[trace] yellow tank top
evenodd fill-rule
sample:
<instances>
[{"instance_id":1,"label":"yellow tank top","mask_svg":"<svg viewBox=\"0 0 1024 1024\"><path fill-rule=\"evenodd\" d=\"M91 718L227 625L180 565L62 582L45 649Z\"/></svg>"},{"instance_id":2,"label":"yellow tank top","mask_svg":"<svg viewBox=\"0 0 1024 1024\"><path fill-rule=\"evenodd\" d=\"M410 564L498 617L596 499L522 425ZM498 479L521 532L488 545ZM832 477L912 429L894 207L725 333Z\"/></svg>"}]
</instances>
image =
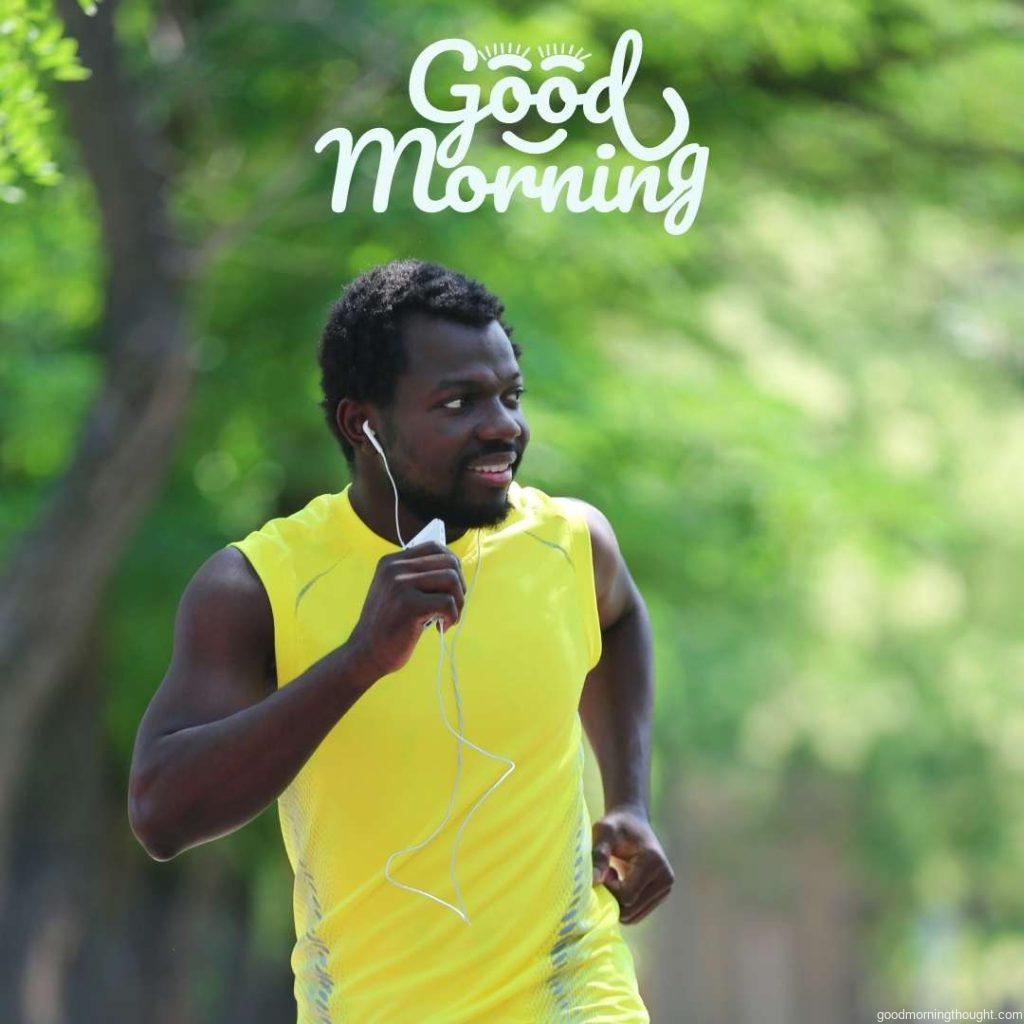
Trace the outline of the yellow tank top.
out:
<instances>
[{"instance_id":1,"label":"yellow tank top","mask_svg":"<svg viewBox=\"0 0 1024 1024\"><path fill-rule=\"evenodd\" d=\"M591 822L583 792L583 734L578 709L584 678L601 653L588 525L572 504L513 482L508 493L513 510L499 527L469 531L448 546L460 557L470 591L461 621L445 637L454 648L463 734L478 747L514 761L515 769L473 812L459 841L455 873L470 923L445 906L389 883L384 868L390 853L418 844L443 821L451 798L459 742L442 722L436 683L439 634L426 629L406 667L377 681L339 720L277 802L283 839L294 874L295 944L291 958L299 1024L537 1024L543 1022L638 1024L651 1020L638 992L633 959L620 931L617 902L604 885L592 885ZM357 622L377 561L398 548L372 531L354 512L347 489L317 497L294 515L270 521L237 544L265 585L273 612L278 685L283 687L344 641ZM509 767L464 745L458 789L447 824L427 845L391 860L390 877L458 906L450 875L451 848L464 817ZM447 718L458 729L459 711L447 665L441 683Z\"/></svg>"}]
</instances>

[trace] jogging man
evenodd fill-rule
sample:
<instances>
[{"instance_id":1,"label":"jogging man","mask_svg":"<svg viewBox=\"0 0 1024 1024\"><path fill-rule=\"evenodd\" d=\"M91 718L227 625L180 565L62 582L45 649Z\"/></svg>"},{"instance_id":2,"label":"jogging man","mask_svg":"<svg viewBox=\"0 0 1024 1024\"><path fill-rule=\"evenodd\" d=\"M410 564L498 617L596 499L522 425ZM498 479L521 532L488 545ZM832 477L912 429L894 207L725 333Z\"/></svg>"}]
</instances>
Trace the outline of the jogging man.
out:
<instances>
[{"instance_id":1,"label":"jogging man","mask_svg":"<svg viewBox=\"0 0 1024 1024\"><path fill-rule=\"evenodd\" d=\"M291 959L299 1023L450 1024L649 1021L620 924L642 920L669 892L675 877L649 821L649 740L653 687L650 624L606 517L585 502L552 496L514 481L530 436L521 406L523 380L501 302L477 282L432 263L402 259L357 277L333 308L320 345L324 412L349 464L352 482L212 555L187 586L179 605L171 663L139 726L132 766L128 807L133 832L158 861L236 830L276 799L286 852L293 869L296 940ZM583 794L584 729L600 762L606 814L591 825ZM407 544L435 518L443 522L446 540Z\"/></svg>"}]
</instances>

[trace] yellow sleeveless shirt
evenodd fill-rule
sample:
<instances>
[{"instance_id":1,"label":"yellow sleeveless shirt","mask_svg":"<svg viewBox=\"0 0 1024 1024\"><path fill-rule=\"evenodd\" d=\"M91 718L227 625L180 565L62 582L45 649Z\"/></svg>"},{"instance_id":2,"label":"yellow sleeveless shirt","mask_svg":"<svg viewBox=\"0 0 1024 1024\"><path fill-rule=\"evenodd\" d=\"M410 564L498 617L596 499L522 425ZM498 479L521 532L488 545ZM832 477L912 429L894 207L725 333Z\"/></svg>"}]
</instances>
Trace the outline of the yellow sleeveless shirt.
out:
<instances>
[{"instance_id":1,"label":"yellow sleeveless shirt","mask_svg":"<svg viewBox=\"0 0 1024 1024\"><path fill-rule=\"evenodd\" d=\"M425 630L410 661L399 671L381 678L340 719L277 801L284 843L294 874L295 944L291 958L299 1024L562 1024L646 1024L650 1019L638 991L634 962L620 931L617 902L604 885L592 885L591 822L583 792L583 734L578 709L584 678L601 653L589 529L573 504L513 482L508 493L513 510L499 527L468 531L448 546L459 556L470 593L460 622L444 636L455 657L463 736L481 748L514 761L515 769L472 813L459 841L455 873L470 923L444 905L391 884L384 875L389 854L421 843L445 817L455 779L458 741L443 724L437 695L438 631ZM319 496L290 517L274 519L237 543L267 590L273 613L278 686L285 686L346 640L357 621L378 560L398 548L371 530L352 509L349 489ZM509 767L463 744L461 773L448 823L427 845L392 859L388 873L394 880L458 905L449 873L452 847L463 819ZM441 687L447 718L458 729L459 711L447 662Z\"/></svg>"}]
</instances>

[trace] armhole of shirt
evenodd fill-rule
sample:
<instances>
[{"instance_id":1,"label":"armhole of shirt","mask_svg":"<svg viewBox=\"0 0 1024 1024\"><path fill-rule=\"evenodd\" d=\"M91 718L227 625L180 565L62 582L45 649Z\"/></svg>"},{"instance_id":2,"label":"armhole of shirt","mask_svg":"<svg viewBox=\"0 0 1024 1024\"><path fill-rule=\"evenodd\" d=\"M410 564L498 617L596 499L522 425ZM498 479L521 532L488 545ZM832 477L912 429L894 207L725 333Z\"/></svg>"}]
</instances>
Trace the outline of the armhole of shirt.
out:
<instances>
[{"instance_id":1,"label":"armhole of shirt","mask_svg":"<svg viewBox=\"0 0 1024 1024\"><path fill-rule=\"evenodd\" d=\"M576 568L575 578L588 654L587 673L591 671L599 660L602 652L602 643L593 564L592 540L586 519L570 500L558 499L558 505L565 515L569 524Z\"/></svg>"},{"instance_id":2,"label":"armhole of shirt","mask_svg":"<svg viewBox=\"0 0 1024 1024\"><path fill-rule=\"evenodd\" d=\"M281 595L284 589L275 578L281 572L273 563L273 553L267 550L268 545L258 533L253 533L243 540L232 542L228 545L237 548L244 556L261 581L270 603L273 623L275 676L277 689L288 681L288 642L284 611L280 606Z\"/></svg>"}]
</instances>

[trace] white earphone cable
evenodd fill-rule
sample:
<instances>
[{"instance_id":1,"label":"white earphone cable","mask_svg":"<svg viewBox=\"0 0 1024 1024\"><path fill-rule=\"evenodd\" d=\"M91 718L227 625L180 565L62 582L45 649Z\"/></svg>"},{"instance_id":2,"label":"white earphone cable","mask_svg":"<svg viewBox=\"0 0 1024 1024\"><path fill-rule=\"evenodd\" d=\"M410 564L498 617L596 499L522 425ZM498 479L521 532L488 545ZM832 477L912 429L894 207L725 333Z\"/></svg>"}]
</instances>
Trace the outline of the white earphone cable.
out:
<instances>
[{"instance_id":1,"label":"white earphone cable","mask_svg":"<svg viewBox=\"0 0 1024 1024\"><path fill-rule=\"evenodd\" d=\"M455 875L455 866L458 848L464 831L470 819L492 792L514 771L516 766L513 760L487 751L468 740L462 733L463 718L458 685L458 676L455 660L455 645L461 632L461 628L453 639L450 654L450 662L454 694L458 713L459 733L454 733L459 741L459 761L461 765L461 746L463 742L488 758L506 763L509 767L489 788L466 814L458 830L453 844L450 865L450 873L453 884L461 905L465 907ZM474 579L469 590L473 589L480 563L479 530L477 536L477 564L474 571ZM446 726L452 731L449 722L442 706L442 713ZM465 606L460 621L460 628L465 619ZM442 627L441 641L442 651L444 646L444 636ZM463 914L465 921L470 924L469 918Z\"/></svg>"},{"instance_id":2,"label":"white earphone cable","mask_svg":"<svg viewBox=\"0 0 1024 1024\"><path fill-rule=\"evenodd\" d=\"M457 761L455 778L445 816L431 834L416 844L394 852L387 858L384 871L386 880L404 890L419 894L454 911L467 924L471 923L456 875L456 858L462 835L470 819L488 797L515 769L515 763L510 759L487 751L472 742L462 733L463 717L455 658L455 646L461 631L456 632L449 653L452 682L458 717L458 731L453 729L446 713L441 687L441 682L446 650L444 623L438 622L440 636L436 681L436 689L441 717L445 727L457 738ZM463 743L489 758L506 763L509 767L473 806L465 816L456 834L450 861L450 877L459 905L454 905L424 890L402 883L390 875L390 864L395 857L420 849L432 840L449 820L453 809L461 773ZM476 532L476 561L473 577L465 599L459 627L464 623L469 605L469 599L475 589L481 562L480 536L479 528ZM374 444L382 459L395 496L395 519L396 533L401 547L405 546L399 527L398 510L398 491L382 448Z\"/></svg>"}]
</instances>

